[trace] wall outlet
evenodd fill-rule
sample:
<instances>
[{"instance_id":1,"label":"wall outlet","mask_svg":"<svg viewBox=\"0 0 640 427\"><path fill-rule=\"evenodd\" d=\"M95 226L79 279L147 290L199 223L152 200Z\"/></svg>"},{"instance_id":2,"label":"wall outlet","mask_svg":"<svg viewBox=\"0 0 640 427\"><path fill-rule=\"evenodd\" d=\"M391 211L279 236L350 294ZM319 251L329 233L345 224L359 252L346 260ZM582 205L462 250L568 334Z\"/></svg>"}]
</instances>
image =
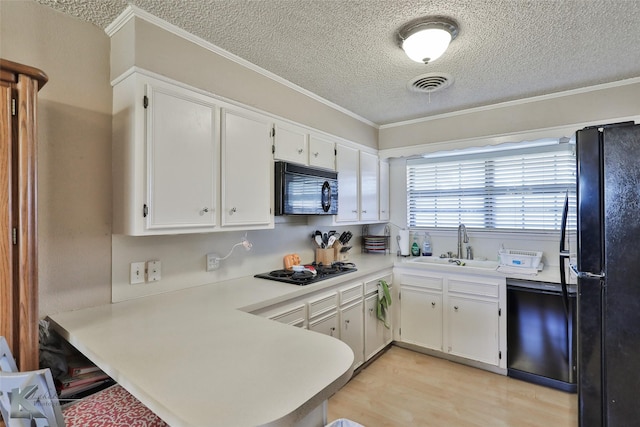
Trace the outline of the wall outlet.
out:
<instances>
[{"instance_id":1,"label":"wall outlet","mask_svg":"<svg viewBox=\"0 0 640 427\"><path fill-rule=\"evenodd\" d=\"M218 269L220 264L218 255L214 253L210 253L205 257L207 258L206 271L213 271Z\"/></svg>"},{"instance_id":2,"label":"wall outlet","mask_svg":"<svg viewBox=\"0 0 640 427\"><path fill-rule=\"evenodd\" d=\"M137 284L145 282L145 262L134 262L130 264L130 284Z\"/></svg>"},{"instance_id":3,"label":"wall outlet","mask_svg":"<svg viewBox=\"0 0 640 427\"><path fill-rule=\"evenodd\" d=\"M161 281L161 261L157 260L147 261L147 282Z\"/></svg>"}]
</instances>

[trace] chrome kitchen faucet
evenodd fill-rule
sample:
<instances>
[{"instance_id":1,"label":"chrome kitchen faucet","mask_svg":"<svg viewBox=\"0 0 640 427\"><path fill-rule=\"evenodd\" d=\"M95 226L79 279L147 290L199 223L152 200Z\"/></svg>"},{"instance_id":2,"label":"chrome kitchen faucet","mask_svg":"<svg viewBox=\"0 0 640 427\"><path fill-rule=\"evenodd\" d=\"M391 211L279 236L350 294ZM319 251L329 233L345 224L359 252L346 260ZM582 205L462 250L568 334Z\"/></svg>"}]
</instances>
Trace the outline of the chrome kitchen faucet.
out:
<instances>
[{"instance_id":1,"label":"chrome kitchen faucet","mask_svg":"<svg viewBox=\"0 0 640 427\"><path fill-rule=\"evenodd\" d=\"M469 238L464 224L460 224L458 228L458 240L457 255L458 259L462 259L463 257L463 243L467 243L469 242Z\"/></svg>"}]
</instances>

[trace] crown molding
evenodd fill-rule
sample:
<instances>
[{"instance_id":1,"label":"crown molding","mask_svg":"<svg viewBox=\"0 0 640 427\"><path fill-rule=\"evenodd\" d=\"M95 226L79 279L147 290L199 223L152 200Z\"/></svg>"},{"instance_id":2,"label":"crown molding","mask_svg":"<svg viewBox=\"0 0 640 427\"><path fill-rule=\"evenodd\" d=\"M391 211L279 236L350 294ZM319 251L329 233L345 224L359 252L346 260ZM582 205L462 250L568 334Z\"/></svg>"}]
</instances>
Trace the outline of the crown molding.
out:
<instances>
[{"instance_id":1,"label":"crown molding","mask_svg":"<svg viewBox=\"0 0 640 427\"><path fill-rule=\"evenodd\" d=\"M344 108L277 75L254 64L215 45L178 27L135 6L130 4L125 9L110 25L105 28L105 32L110 38L131 19L136 18L142 19L159 27L175 35L185 39L201 47L251 70L287 87L329 107L377 129L379 129L379 125Z\"/></svg>"},{"instance_id":2,"label":"crown molding","mask_svg":"<svg viewBox=\"0 0 640 427\"><path fill-rule=\"evenodd\" d=\"M547 100L596 91L640 83L640 77L633 78L575 89L521 99L472 108L420 118L381 125L379 127L380 130L397 127L422 123L464 115L522 105L535 102Z\"/></svg>"}]
</instances>

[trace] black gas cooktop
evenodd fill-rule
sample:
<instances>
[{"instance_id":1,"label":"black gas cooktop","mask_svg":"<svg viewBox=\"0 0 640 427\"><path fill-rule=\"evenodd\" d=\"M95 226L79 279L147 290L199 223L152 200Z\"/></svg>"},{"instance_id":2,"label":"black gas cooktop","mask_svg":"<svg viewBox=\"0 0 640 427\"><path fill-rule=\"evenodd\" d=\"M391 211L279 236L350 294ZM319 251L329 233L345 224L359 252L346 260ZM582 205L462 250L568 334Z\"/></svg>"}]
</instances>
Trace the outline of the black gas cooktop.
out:
<instances>
[{"instance_id":1,"label":"black gas cooktop","mask_svg":"<svg viewBox=\"0 0 640 427\"><path fill-rule=\"evenodd\" d=\"M335 262L330 265L326 265L313 263L309 265L317 272L315 274L306 269L302 271L284 270L276 270L266 273L257 274L253 277L272 280L301 286L306 285L341 275L357 271L353 263Z\"/></svg>"}]
</instances>

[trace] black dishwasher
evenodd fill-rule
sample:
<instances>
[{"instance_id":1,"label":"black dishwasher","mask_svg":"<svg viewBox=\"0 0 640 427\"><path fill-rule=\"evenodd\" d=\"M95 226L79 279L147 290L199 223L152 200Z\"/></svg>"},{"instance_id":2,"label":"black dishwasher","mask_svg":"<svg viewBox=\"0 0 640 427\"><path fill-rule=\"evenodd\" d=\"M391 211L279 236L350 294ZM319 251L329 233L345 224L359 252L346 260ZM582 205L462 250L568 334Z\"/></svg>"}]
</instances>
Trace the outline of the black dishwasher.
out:
<instances>
[{"instance_id":1,"label":"black dishwasher","mask_svg":"<svg viewBox=\"0 0 640 427\"><path fill-rule=\"evenodd\" d=\"M576 326L576 285L568 285L565 293L560 284L514 279L507 279L507 360L508 376L519 379L570 392L576 392L576 345L577 341Z\"/></svg>"}]
</instances>

